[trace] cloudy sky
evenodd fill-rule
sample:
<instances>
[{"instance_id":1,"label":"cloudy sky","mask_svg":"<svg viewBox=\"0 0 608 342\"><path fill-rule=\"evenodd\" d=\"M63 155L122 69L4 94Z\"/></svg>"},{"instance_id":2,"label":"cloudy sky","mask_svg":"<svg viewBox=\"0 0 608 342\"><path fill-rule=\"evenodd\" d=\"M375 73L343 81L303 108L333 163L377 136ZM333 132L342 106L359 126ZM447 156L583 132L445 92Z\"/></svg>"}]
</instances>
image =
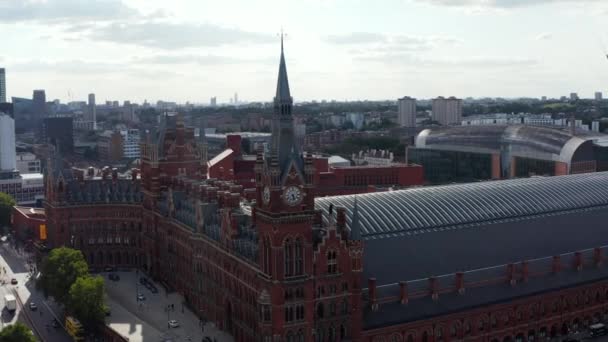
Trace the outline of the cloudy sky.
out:
<instances>
[{"instance_id":1,"label":"cloudy sky","mask_svg":"<svg viewBox=\"0 0 608 342\"><path fill-rule=\"evenodd\" d=\"M84 100L89 92L97 93L98 101L111 100L154 101L161 99L182 102L207 103L212 95L225 103L236 91L243 100L269 100L273 97L279 54L278 34L282 26L287 33L285 48L292 93L296 101L331 99L393 99L406 95L424 98L439 96L561 96L573 91L590 98L597 89L608 95L608 1L600 0L200 0L0 0L0 66L7 69L8 96L31 97L32 89L46 89L48 99Z\"/></svg>"}]
</instances>

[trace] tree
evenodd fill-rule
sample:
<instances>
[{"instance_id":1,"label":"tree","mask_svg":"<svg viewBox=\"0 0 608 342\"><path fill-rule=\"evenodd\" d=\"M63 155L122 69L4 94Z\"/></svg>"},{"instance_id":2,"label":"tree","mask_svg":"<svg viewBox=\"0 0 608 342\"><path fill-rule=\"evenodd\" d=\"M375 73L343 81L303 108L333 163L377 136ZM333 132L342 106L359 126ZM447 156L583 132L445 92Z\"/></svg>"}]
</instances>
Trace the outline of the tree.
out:
<instances>
[{"instance_id":1,"label":"tree","mask_svg":"<svg viewBox=\"0 0 608 342\"><path fill-rule=\"evenodd\" d=\"M16 205L16 201L8 194L0 192L0 227L7 226L11 223L10 222L12 207Z\"/></svg>"},{"instance_id":2,"label":"tree","mask_svg":"<svg viewBox=\"0 0 608 342\"><path fill-rule=\"evenodd\" d=\"M5 328L0 331L0 342L35 342L37 341L32 331L25 325L17 321L16 323L5 327Z\"/></svg>"},{"instance_id":3,"label":"tree","mask_svg":"<svg viewBox=\"0 0 608 342\"><path fill-rule=\"evenodd\" d=\"M51 295L61 303L66 304L71 287L79 277L88 276L88 266L83 255L80 251L69 248L57 248L52 250L49 255L44 261L41 269L42 273L40 280L36 283L41 287L44 292L45 296Z\"/></svg>"},{"instance_id":4,"label":"tree","mask_svg":"<svg viewBox=\"0 0 608 342\"><path fill-rule=\"evenodd\" d=\"M79 278L73 283L69 291L68 305L68 309L84 326L93 327L104 320L106 309L104 302L104 281L102 277L98 276L94 277L88 275Z\"/></svg>"}]
</instances>

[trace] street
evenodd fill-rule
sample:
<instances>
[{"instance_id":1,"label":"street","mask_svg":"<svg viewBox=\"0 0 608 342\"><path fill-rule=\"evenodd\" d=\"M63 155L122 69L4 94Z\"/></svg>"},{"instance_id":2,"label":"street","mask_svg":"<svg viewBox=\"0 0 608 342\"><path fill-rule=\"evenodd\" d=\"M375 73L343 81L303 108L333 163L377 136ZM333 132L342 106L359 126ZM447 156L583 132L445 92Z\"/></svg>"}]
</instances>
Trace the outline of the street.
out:
<instances>
[{"instance_id":1,"label":"street","mask_svg":"<svg viewBox=\"0 0 608 342\"><path fill-rule=\"evenodd\" d=\"M62 319L63 315L61 310L57 304L50 300L45 300L43 294L35 289L34 281L30 277L27 262L30 256L20 251L15 250L7 243L2 243L0 249L0 280L6 281L4 285L0 286L0 295L2 298L2 327L6 324L11 324L19 320L32 328L36 336L45 342L68 342L72 341L71 337L65 332L61 326L57 328L53 328L51 324L52 320L56 317L62 326ZM10 315L4 307L4 295L14 293L17 298L18 305L14 315ZM29 308L30 302L34 302L38 308L34 311ZM17 279L18 284L13 286L10 282L13 278Z\"/></svg>"},{"instance_id":2,"label":"street","mask_svg":"<svg viewBox=\"0 0 608 342\"><path fill-rule=\"evenodd\" d=\"M155 283L159 293L153 293L139 283L139 277L144 276L133 271L131 272L113 272L121 278L117 281L108 280L108 273L103 273L106 283L107 301L112 310L111 316L106 319L108 325L129 339L130 342L151 341L190 341L199 342L205 337L221 342L233 341L232 337L216 328L212 323L206 323L203 328L199 319L187 307L182 307L183 297L176 293L166 294L163 287ZM173 328L168 327L168 320L177 320L179 327ZM144 295L145 299L141 301L137 301L137 293Z\"/></svg>"}]
</instances>

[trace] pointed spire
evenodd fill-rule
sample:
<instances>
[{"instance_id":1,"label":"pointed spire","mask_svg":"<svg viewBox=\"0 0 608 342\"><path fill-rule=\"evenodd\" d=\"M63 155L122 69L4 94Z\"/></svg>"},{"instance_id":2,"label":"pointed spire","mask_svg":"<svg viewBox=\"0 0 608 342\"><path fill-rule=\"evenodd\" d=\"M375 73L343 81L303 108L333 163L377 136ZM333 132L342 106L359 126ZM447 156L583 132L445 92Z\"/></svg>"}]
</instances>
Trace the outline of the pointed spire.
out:
<instances>
[{"instance_id":1,"label":"pointed spire","mask_svg":"<svg viewBox=\"0 0 608 342\"><path fill-rule=\"evenodd\" d=\"M351 222L351 226L350 239L356 241L362 240L361 239L360 224L358 208L357 196L355 196L354 201L353 210L353 214Z\"/></svg>"},{"instance_id":2,"label":"pointed spire","mask_svg":"<svg viewBox=\"0 0 608 342\"><path fill-rule=\"evenodd\" d=\"M275 101L283 102L287 101L291 103L291 98L288 80L285 60L284 53L283 43L284 35L285 34L281 33L281 51L279 71L276 92Z\"/></svg>"}]
</instances>

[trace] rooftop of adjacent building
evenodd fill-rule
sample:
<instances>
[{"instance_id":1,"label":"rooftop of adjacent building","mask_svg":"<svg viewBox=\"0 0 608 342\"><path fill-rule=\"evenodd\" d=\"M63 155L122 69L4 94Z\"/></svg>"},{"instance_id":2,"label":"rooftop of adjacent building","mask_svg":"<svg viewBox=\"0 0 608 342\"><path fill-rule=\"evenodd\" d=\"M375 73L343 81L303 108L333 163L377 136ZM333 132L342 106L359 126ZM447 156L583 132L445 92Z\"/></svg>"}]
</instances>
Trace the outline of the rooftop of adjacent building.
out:
<instances>
[{"instance_id":1,"label":"rooftop of adjacent building","mask_svg":"<svg viewBox=\"0 0 608 342\"><path fill-rule=\"evenodd\" d=\"M32 207L18 206L14 206L15 211L16 210L22 215L29 218L34 219L42 220L46 219L45 209L43 208Z\"/></svg>"}]
</instances>

